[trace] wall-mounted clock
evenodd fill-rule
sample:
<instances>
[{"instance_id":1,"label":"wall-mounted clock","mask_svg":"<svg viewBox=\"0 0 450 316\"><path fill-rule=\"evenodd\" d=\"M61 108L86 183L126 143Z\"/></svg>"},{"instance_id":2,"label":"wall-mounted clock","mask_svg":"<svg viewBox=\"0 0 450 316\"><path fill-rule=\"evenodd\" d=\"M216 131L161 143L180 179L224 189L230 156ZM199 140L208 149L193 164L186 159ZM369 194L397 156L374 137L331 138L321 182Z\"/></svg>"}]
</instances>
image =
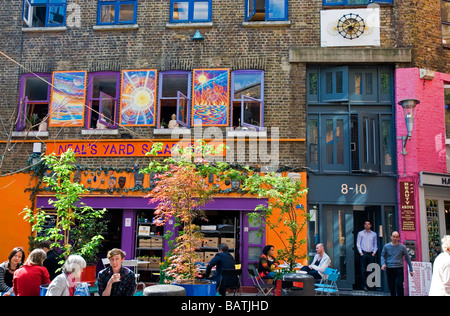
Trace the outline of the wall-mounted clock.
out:
<instances>
[{"instance_id":1,"label":"wall-mounted clock","mask_svg":"<svg viewBox=\"0 0 450 316\"><path fill-rule=\"evenodd\" d=\"M340 35L344 38L351 40L358 38L364 33L366 27L364 19L358 14L348 13L350 14L345 14L338 20L337 25L337 30Z\"/></svg>"},{"instance_id":2,"label":"wall-mounted clock","mask_svg":"<svg viewBox=\"0 0 450 316\"><path fill-rule=\"evenodd\" d=\"M321 47L344 47L367 46L380 46L380 9L377 7L370 7L362 9L351 8L341 9L329 9L321 11Z\"/></svg>"}]
</instances>

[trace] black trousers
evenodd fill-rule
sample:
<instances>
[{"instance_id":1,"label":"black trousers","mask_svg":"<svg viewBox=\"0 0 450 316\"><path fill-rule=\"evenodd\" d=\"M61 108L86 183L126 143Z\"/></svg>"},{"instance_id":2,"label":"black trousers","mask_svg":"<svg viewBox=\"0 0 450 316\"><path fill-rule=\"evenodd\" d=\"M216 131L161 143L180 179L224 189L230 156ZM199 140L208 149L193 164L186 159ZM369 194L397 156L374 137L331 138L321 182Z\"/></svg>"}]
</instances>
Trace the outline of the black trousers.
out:
<instances>
[{"instance_id":1,"label":"black trousers","mask_svg":"<svg viewBox=\"0 0 450 316\"><path fill-rule=\"evenodd\" d=\"M318 271L312 269L307 266L304 266L299 270L307 272L310 275L314 277L314 279L316 279L320 280L322 278Z\"/></svg>"},{"instance_id":2,"label":"black trousers","mask_svg":"<svg viewBox=\"0 0 450 316\"><path fill-rule=\"evenodd\" d=\"M372 253L370 253L364 252L362 256L360 258L360 265L361 273L363 288L366 287L367 287L367 272L366 270L368 265L375 262L375 259L373 255L372 257Z\"/></svg>"},{"instance_id":3,"label":"black trousers","mask_svg":"<svg viewBox=\"0 0 450 316\"><path fill-rule=\"evenodd\" d=\"M398 267L400 268L386 268L388 286L390 291L391 296L404 296L404 289L403 285L404 281L404 274L403 267Z\"/></svg>"}]
</instances>

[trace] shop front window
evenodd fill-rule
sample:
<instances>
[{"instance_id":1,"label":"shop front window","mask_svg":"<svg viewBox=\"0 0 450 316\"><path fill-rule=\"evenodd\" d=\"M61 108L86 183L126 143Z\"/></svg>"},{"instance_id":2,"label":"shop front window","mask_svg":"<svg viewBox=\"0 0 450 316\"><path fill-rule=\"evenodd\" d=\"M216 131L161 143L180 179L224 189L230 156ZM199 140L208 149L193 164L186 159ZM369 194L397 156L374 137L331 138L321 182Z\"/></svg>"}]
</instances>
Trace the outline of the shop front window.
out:
<instances>
[{"instance_id":1,"label":"shop front window","mask_svg":"<svg viewBox=\"0 0 450 316\"><path fill-rule=\"evenodd\" d=\"M444 212L446 228L446 235L450 235L450 201L444 201Z\"/></svg>"},{"instance_id":2,"label":"shop front window","mask_svg":"<svg viewBox=\"0 0 450 316\"><path fill-rule=\"evenodd\" d=\"M426 202L427 227L428 233L428 240L429 250L430 262L434 262L436 258L441 252L441 248L439 226L439 213L438 200L427 199Z\"/></svg>"}]
</instances>

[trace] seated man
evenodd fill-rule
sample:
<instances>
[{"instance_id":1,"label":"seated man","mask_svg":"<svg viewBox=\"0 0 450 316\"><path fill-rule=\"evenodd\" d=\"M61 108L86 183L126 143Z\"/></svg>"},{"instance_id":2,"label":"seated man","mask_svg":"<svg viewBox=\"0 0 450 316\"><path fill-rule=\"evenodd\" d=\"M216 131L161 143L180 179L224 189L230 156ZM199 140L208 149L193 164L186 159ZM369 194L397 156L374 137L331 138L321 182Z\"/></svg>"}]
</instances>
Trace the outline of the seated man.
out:
<instances>
[{"instance_id":1,"label":"seated man","mask_svg":"<svg viewBox=\"0 0 450 316\"><path fill-rule=\"evenodd\" d=\"M133 296L137 286L134 272L126 267L122 267L122 263L125 258L125 253L120 249L114 248L108 252L107 257L110 262L110 266L99 272L98 279L98 291L100 296Z\"/></svg>"},{"instance_id":2,"label":"seated man","mask_svg":"<svg viewBox=\"0 0 450 316\"><path fill-rule=\"evenodd\" d=\"M324 246L322 243L320 243L316 245L316 254L312 262L313 263L308 266L303 266L300 271L305 271L316 279L321 279L323 276L325 269L330 265L331 261L330 257L325 253Z\"/></svg>"},{"instance_id":3,"label":"seated man","mask_svg":"<svg viewBox=\"0 0 450 316\"><path fill-rule=\"evenodd\" d=\"M217 288L221 280L222 272L223 269L230 270L235 270L235 264L234 259L228 251L228 247L226 243L221 243L218 247L218 252L212 260L211 260L206 268L205 275L207 279L210 274L212 267L217 266L214 275L210 279L217 282ZM225 287L221 286L218 290L220 295L225 296L226 292L226 285L236 283L235 280L226 280L222 280L222 285L225 285Z\"/></svg>"}]
</instances>

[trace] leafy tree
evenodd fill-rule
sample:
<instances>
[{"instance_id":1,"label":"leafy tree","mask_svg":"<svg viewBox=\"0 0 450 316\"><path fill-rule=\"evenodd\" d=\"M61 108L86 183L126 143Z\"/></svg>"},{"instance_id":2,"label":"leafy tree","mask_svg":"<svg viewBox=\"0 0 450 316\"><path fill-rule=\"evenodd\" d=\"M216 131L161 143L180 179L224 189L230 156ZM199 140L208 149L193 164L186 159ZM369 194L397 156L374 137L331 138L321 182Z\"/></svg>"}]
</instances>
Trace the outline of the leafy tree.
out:
<instances>
[{"instance_id":1,"label":"leafy tree","mask_svg":"<svg viewBox=\"0 0 450 316\"><path fill-rule=\"evenodd\" d=\"M192 145L185 148L173 148L173 156L164 160L163 164L156 161L150 162L148 168L142 169L143 173L157 173L155 187L147 197L151 203L158 203L154 213L156 224L163 225L170 219L175 219L183 229L178 236L164 265L167 268L163 271L168 279L182 280L193 279L197 276L197 269L195 263L199 258L196 250L204 237L198 230L198 226L194 225L194 220L198 218L206 219L204 215L203 206L212 199L212 195L216 192L215 188L210 186L206 180L206 175L213 173L223 178L230 174L237 175L231 170L227 171L228 165L224 163L213 164L206 161L204 157L219 153L223 147L217 149L200 140L197 146ZM162 149L163 143L154 143L150 154L155 155Z\"/></svg>"},{"instance_id":2,"label":"leafy tree","mask_svg":"<svg viewBox=\"0 0 450 316\"><path fill-rule=\"evenodd\" d=\"M70 254L80 254L89 263L96 261L96 255L104 237L99 233L106 228L106 223L101 220L107 209L100 210L96 210L80 201L81 195L88 192L83 185L72 180L75 160L75 154L73 150L69 149L59 157L53 154L44 156L43 160L51 171L50 175L44 177L43 181L55 192L55 199L49 199L49 204L54 206L56 214L56 222L54 227L50 228L45 228L45 223L50 219L50 215L46 214L44 210L39 209L35 212L27 207L23 210L25 214L24 219L32 224L32 232L36 234L35 242L39 242L45 240L49 240L53 241L52 247L61 254L62 261L59 263L63 263Z\"/></svg>"},{"instance_id":3,"label":"leafy tree","mask_svg":"<svg viewBox=\"0 0 450 316\"><path fill-rule=\"evenodd\" d=\"M264 229L264 223L272 231L273 231L283 244L283 248L278 249L278 259L282 259L288 262L291 272L297 260L306 258L307 254L301 252L301 247L307 240L300 237L302 232L310 218L309 214L299 202L302 197L307 193L307 188L302 187L301 181L287 177L283 177L272 173L262 175L254 173L246 179L242 189L246 190L259 198L268 198L267 205L259 205L255 208L255 212L249 214L249 219L254 223L258 224L262 228L259 233L261 234ZM279 211L279 216L273 216L275 211Z\"/></svg>"}]
</instances>

